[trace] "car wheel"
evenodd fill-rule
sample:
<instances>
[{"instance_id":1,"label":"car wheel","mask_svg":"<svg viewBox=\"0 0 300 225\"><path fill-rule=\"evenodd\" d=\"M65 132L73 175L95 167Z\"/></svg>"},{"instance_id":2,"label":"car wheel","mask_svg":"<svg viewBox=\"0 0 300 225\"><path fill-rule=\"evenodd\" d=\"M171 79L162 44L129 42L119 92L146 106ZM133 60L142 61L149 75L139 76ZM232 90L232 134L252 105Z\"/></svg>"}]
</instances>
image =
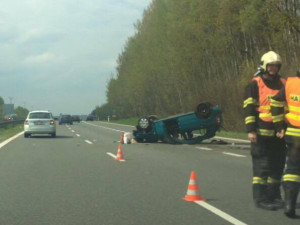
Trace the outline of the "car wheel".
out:
<instances>
[{"instance_id":1,"label":"car wheel","mask_svg":"<svg viewBox=\"0 0 300 225\"><path fill-rule=\"evenodd\" d=\"M195 111L196 116L200 119L205 119L209 117L210 117L210 116L212 112L212 105L208 102L203 102L205 103L200 103L197 107Z\"/></svg>"},{"instance_id":2,"label":"car wheel","mask_svg":"<svg viewBox=\"0 0 300 225\"><path fill-rule=\"evenodd\" d=\"M142 130L148 131L151 127L151 120L150 122L149 118L143 117L139 119L138 122L137 129Z\"/></svg>"},{"instance_id":3,"label":"car wheel","mask_svg":"<svg viewBox=\"0 0 300 225\"><path fill-rule=\"evenodd\" d=\"M55 138L56 137L56 133L52 133L51 136L53 138Z\"/></svg>"},{"instance_id":4,"label":"car wheel","mask_svg":"<svg viewBox=\"0 0 300 225\"><path fill-rule=\"evenodd\" d=\"M26 133L24 133L24 138L28 138L29 135Z\"/></svg>"}]
</instances>

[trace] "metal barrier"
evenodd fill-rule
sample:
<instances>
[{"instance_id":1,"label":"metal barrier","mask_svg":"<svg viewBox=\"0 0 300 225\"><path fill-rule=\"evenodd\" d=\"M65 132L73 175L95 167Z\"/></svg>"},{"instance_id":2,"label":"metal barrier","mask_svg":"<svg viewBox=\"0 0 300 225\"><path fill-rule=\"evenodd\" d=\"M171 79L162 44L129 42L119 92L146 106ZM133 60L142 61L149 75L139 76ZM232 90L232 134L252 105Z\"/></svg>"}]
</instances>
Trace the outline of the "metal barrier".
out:
<instances>
[{"instance_id":1,"label":"metal barrier","mask_svg":"<svg viewBox=\"0 0 300 225\"><path fill-rule=\"evenodd\" d=\"M0 121L0 128L4 128L12 125L16 125L23 124L25 120L14 120L10 121Z\"/></svg>"}]
</instances>

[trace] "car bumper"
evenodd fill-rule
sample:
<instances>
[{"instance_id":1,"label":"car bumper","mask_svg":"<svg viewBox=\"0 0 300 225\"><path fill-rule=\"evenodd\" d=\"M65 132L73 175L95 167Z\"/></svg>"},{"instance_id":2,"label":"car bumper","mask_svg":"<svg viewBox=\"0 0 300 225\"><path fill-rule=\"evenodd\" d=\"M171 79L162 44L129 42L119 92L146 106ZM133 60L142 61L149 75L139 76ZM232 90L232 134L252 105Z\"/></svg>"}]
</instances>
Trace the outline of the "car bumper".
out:
<instances>
[{"instance_id":1,"label":"car bumper","mask_svg":"<svg viewBox=\"0 0 300 225\"><path fill-rule=\"evenodd\" d=\"M25 124L24 128L24 132L27 134L49 134L56 133L56 127L54 126L48 126L38 127L34 127L26 126Z\"/></svg>"}]
</instances>

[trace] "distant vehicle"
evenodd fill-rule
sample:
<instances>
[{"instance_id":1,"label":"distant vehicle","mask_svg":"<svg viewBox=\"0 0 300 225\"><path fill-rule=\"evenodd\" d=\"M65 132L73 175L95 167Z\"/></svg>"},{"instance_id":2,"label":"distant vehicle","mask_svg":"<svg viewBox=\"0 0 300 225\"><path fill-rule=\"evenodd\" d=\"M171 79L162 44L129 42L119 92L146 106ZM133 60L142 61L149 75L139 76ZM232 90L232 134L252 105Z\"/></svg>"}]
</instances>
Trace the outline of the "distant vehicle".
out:
<instances>
[{"instance_id":1,"label":"distant vehicle","mask_svg":"<svg viewBox=\"0 0 300 225\"><path fill-rule=\"evenodd\" d=\"M86 119L86 121L94 121L94 117L92 115L88 115Z\"/></svg>"},{"instance_id":2,"label":"distant vehicle","mask_svg":"<svg viewBox=\"0 0 300 225\"><path fill-rule=\"evenodd\" d=\"M69 124L72 125L73 123L71 115L62 115L59 119L59 125L65 124Z\"/></svg>"},{"instance_id":3,"label":"distant vehicle","mask_svg":"<svg viewBox=\"0 0 300 225\"><path fill-rule=\"evenodd\" d=\"M59 120L59 116L53 116L54 120L58 121Z\"/></svg>"},{"instance_id":4,"label":"distant vehicle","mask_svg":"<svg viewBox=\"0 0 300 225\"><path fill-rule=\"evenodd\" d=\"M75 122L80 122L81 121L79 116L77 116L73 115L72 117L72 121Z\"/></svg>"},{"instance_id":5,"label":"distant vehicle","mask_svg":"<svg viewBox=\"0 0 300 225\"><path fill-rule=\"evenodd\" d=\"M7 115L3 118L6 120L17 120L18 118L17 114L8 114L10 115Z\"/></svg>"},{"instance_id":6,"label":"distant vehicle","mask_svg":"<svg viewBox=\"0 0 300 225\"><path fill-rule=\"evenodd\" d=\"M56 125L54 119L52 115L49 111L30 111L24 123L24 137L26 138L34 134L49 134L53 137L56 137Z\"/></svg>"}]
</instances>

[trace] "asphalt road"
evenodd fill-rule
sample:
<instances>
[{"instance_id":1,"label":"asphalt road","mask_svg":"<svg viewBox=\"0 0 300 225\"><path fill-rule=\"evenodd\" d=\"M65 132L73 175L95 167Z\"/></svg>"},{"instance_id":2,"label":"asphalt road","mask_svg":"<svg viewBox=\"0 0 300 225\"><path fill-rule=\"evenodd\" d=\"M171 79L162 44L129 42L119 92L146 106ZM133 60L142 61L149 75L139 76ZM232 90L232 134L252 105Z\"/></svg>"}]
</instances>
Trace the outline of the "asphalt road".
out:
<instances>
[{"instance_id":1,"label":"asphalt road","mask_svg":"<svg viewBox=\"0 0 300 225\"><path fill-rule=\"evenodd\" d=\"M232 223L221 217L219 212L214 213L195 203L181 200L186 194L191 171L196 171L201 196L206 199L209 206L226 213L225 218L233 217L238 221L234 224L262 224L266 225L285 224L299 224L300 220L287 219L283 214L283 210L271 212L255 208L252 201L251 184L252 179L251 162L248 144L231 142L226 145L213 144L208 142L196 145L172 145L161 143L123 145L123 151L126 162L117 162L109 153L116 155L120 137L120 131L131 131L133 127L96 122L83 122L69 126L57 126L57 138L54 139L46 136L36 136L25 139L22 135L6 145L0 148L0 225L125 225L176 225L213 224L220 225Z\"/></svg>"}]
</instances>

